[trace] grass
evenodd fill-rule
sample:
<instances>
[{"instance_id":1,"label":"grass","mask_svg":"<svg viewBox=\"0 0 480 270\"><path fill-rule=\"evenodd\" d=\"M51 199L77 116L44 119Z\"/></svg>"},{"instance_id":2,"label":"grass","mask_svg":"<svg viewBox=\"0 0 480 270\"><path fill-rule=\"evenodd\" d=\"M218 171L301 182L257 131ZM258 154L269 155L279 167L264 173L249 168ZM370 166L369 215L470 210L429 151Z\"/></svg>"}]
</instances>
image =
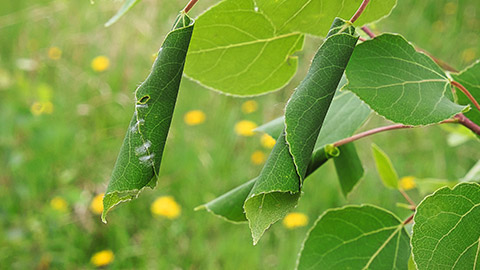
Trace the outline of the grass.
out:
<instances>
[{"instance_id":1,"label":"grass","mask_svg":"<svg viewBox=\"0 0 480 270\"><path fill-rule=\"evenodd\" d=\"M250 154L256 150L268 151L260 146L260 136L240 137L233 132L236 121L247 119L260 124L279 116L290 93L305 73L304 67L288 86L273 94L254 98L260 105L256 112L246 115L239 109L245 100L220 95L205 89L187 79L183 80L157 188L145 191L138 199L115 209L111 214L107 225L102 224L99 217L89 210L90 201L95 195L104 191L133 110L132 92L148 73L152 59L178 10L184 6L184 1L143 1L111 28L104 28L103 23L114 14L120 3L99 0L93 6L86 1L34 1L19 0L2 3L0 18L0 265L8 269L93 269L90 257L99 250L110 249L115 253L115 261L108 267L117 269L239 269L292 269L307 227L287 231L279 222L271 228L257 246L252 246L248 226L229 224L204 212L194 212L193 208L256 176L262 166L250 164ZM311 224L324 210L350 203L369 203L381 205L404 218L410 214L394 205L402 199L400 195L383 187L375 171L369 143L373 141L389 154L400 176L413 175L420 178L444 178L454 180L462 177L479 158L477 143L472 141L456 147L447 146L447 133L437 126L411 130L393 131L362 140L357 143L368 174L347 201L341 195L333 167L330 163L320 169L307 181L298 211L308 214ZM375 25L376 30L402 33L409 40L459 69L473 62L480 55L478 5L475 0L465 1L430 0L426 1L402 0L389 18ZM182 215L174 221L152 216L149 206L157 197L171 194L182 207ZM183 114L192 109L204 110L207 121L199 126L188 126L183 121ZM111 61L109 70L100 73L92 71L90 61L98 55L106 55ZM53 113L36 116L31 113L30 108L35 101L50 101L53 105ZM307 65L320 40L309 38L305 51L300 55L302 67ZM49 203L57 195L68 203L67 211L56 211ZM48 49L56 45L63 51L59 60L48 59ZM379 116L373 116L364 129L386 124ZM200 1L193 11L194 16L216 1ZM418 202L422 197L414 190L411 195Z\"/></svg>"}]
</instances>

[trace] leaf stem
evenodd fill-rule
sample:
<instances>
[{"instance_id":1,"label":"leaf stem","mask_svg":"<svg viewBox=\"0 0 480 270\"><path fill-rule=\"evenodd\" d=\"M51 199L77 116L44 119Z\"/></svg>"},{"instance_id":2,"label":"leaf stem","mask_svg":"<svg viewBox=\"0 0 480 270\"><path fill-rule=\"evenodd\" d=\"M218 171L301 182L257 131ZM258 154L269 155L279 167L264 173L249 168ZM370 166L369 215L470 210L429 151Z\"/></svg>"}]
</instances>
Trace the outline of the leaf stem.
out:
<instances>
[{"instance_id":1,"label":"leaf stem","mask_svg":"<svg viewBox=\"0 0 480 270\"><path fill-rule=\"evenodd\" d=\"M361 27L362 31L364 31L369 37L373 39L373 38L377 37L376 36L370 28L366 26L362 26L364 27Z\"/></svg>"},{"instance_id":2,"label":"leaf stem","mask_svg":"<svg viewBox=\"0 0 480 270\"><path fill-rule=\"evenodd\" d=\"M415 203L409 196L402 188L397 189L399 190L399 191L405 199L411 206L412 211L415 211L416 207L416 204Z\"/></svg>"},{"instance_id":3,"label":"leaf stem","mask_svg":"<svg viewBox=\"0 0 480 270\"><path fill-rule=\"evenodd\" d=\"M458 120L458 122L466 127L472 131L476 134L480 136L480 126L479 126L472 121L467 117L463 114L462 113L455 115L455 117L454 118Z\"/></svg>"},{"instance_id":4,"label":"leaf stem","mask_svg":"<svg viewBox=\"0 0 480 270\"><path fill-rule=\"evenodd\" d=\"M371 0L363 0L362 4L360 6L356 12L352 17L350 20L351 23L353 23L358 19L365 9L367 5L370 1Z\"/></svg>"},{"instance_id":5,"label":"leaf stem","mask_svg":"<svg viewBox=\"0 0 480 270\"><path fill-rule=\"evenodd\" d=\"M341 146L343 145L357 140L374 134L390 130L413 128L414 126L400 124L397 124L393 125L380 127L360 133L354 135L348 138L343 139L334 143L333 145L337 147Z\"/></svg>"},{"instance_id":6,"label":"leaf stem","mask_svg":"<svg viewBox=\"0 0 480 270\"><path fill-rule=\"evenodd\" d=\"M338 147L343 145L357 140L371 135L390 130L410 128L414 128L416 126L412 126L400 124L397 124L393 125L381 127L380 127L365 131L344 139L333 143L334 146ZM448 119L444 120L438 124L455 123L461 123L465 125L456 115L453 119ZM465 122L469 121L473 123L478 129L478 132L480 132L480 127L475 125L472 121L462 114L462 115L465 119ZM472 129L468 126L465 126L471 129L472 131L476 133L476 131Z\"/></svg>"},{"instance_id":7,"label":"leaf stem","mask_svg":"<svg viewBox=\"0 0 480 270\"><path fill-rule=\"evenodd\" d=\"M406 219L403 223L403 225L405 225L411 222L412 222L412 221L414 217L415 213L414 213Z\"/></svg>"},{"instance_id":8,"label":"leaf stem","mask_svg":"<svg viewBox=\"0 0 480 270\"><path fill-rule=\"evenodd\" d=\"M452 79L451 84L461 90L475 106L480 112L480 106L479 104L471 94L463 85L456 81L453 81Z\"/></svg>"},{"instance_id":9,"label":"leaf stem","mask_svg":"<svg viewBox=\"0 0 480 270\"><path fill-rule=\"evenodd\" d=\"M189 2L184 9L183 12L188 13L198 1L199 0L190 0Z\"/></svg>"}]
</instances>

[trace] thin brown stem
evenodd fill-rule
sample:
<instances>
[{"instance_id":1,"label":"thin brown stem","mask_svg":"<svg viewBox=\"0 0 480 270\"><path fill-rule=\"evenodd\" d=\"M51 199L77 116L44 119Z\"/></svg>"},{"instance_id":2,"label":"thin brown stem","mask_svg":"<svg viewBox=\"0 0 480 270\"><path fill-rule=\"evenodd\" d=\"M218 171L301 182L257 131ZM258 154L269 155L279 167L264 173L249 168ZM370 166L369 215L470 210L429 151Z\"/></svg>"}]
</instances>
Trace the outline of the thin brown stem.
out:
<instances>
[{"instance_id":1,"label":"thin brown stem","mask_svg":"<svg viewBox=\"0 0 480 270\"><path fill-rule=\"evenodd\" d=\"M385 126L377 128L360 133L357 134L339 141L335 142L333 145L337 147L357 140L377 133L386 131L391 130L400 129L413 128L413 126L406 125L400 124L394 124L396 125Z\"/></svg>"},{"instance_id":2,"label":"thin brown stem","mask_svg":"<svg viewBox=\"0 0 480 270\"><path fill-rule=\"evenodd\" d=\"M454 118L458 120L458 122L472 131L476 134L480 136L480 126L479 126L472 121L467 117L463 114L462 113L455 115L455 117Z\"/></svg>"},{"instance_id":3,"label":"thin brown stem","mask_svg":"<svg viewBox=\"0 0 480 270\"><path fill-rule=\"evenodd\" d=\"M415 203L404 190L400 188L399 191L406 200L412 207L411 209L414 211L416 209L416 205Z\"/></svg>"},{"instance_id":4,"label":"thin brown stem","mask_svg":"<svg viewBox=\"0 0 480 270\"><path fill-rule=\"evenodd\" d=\"M367 5L370 1L371 0L363 0L362 4L360 6L356 12L352 17L350 20L351 23L353 23L358 19L365 9Z\"/></svg>"},{"instance_id":5,"label":"thin brown stem","mask_svg":"<svg viewBox=\"0 0 480 270\"><path fill-rule=\"evenodd\" d=\"M403 223L403 225L405 225L413 221L413 220L415 213L414 213L406 219Z\"/></svg>"},{"instance_id":6,"label":"thin brown stem","mask_svg":"<svg viewBox=\"0 0 480 270\"><path fill-rule=\"evenodd\" d=\"M198 1L199 0L190 0L190 1L186 6L183 11L183 12L188 13Z\"/></svg>"},{"instance_id":7,"label":"thin brown stem","mask_svg":"<svg viewBox=\"0 0 480 270\"><path fill-rule=\"evenodd\" d=\"M451 81L451 84L461 90L475 106L480 112L480 106L479 104L471 94L463 85L458 82L454 81Z\"/></svg>"},{"instance_id":8,"label":"thin brown stem","mask_svg":"<svg viewBox=\"0 0 480 270\"><path fill-rule=\"evenodd\" d=\"M369 37L373 39L373 38L377 37L376 36L370 28L366 26L362 26L364 27L361 27L362 31L364 31Z\"/></svg>"}]
</instances>

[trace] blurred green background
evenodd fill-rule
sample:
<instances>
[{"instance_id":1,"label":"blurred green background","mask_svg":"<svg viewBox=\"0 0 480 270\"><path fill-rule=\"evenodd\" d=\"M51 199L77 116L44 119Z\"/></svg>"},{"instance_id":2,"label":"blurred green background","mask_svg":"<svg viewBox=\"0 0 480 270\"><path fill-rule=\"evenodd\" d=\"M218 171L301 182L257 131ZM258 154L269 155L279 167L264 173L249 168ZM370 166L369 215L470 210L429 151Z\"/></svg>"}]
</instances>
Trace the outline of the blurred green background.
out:
<instances>
[{"instance_id":1,"label":"blurred green background","mask_svg":"<svg viewBox=\"0 0 480 270\"><path fill-rule=\"evenodd\" d=\"M112 250L115 260L107 266L116 269L292 269L302 241L307 230L324 210L350 203L368 203L380 205L405 218L409 212L394 205L403 198L396 193L383 187L376 173L370 149L372 140L390 155L399 175L456 180L462 177L480 158L478 142L469 141L458 146L449 146L447 142L448 132L438 126L380 134L357 142L367 174L348 200L342 198L334 169L330 163L318 170L306 183L303 196L297 210L309 216L308 226L290 230L278 223L269 230L257 246L252 246L248 226L230 224L203 211L195 212L193 208L256 176L263 165L251 163L251 154L256 151L270 152L260 144L260 135L244 137L234 133L235 122L246 119L260 124L281 115L289 95L304 75L315 50L322 40L308 37L304 51L300 54L301 68L292 82L280 91L253 99L258 103L258 110L249 114L242 113L241 106L247 100L224 96L206 89L185 78L182 83L156 190L145 190L139 198L112 211L107 225L101 223L99 215L89 209L94 196L104 192L133 110L133 91L149 72L153 56L160 45L178 10L184 7L186 1L163 1L143 0L118 22L108 29L102 26L122 4L118 1L98 0L93 5L88 1L6 0L1 3L0 18L0 269L95 269L90 257L102 250ZM401 33L409 40L460 70L480 57L480 7L477 0L454 1L438 0L400 0L391 16L371 27L375 30ZM172 196L182 209L181 216L172 220L151 214L150 205L159 196ZM193 126L184 123L184 114L191 110L202 110L206 116L206 122ZM104 55L110 62L105 71L92 70L92 59ZM195 16L217 1L201 0L191 13ZM374 115L363 130L388 123ZM415 189L408 192L418 203L421 197Z\"/></svg>"}]
</instances>

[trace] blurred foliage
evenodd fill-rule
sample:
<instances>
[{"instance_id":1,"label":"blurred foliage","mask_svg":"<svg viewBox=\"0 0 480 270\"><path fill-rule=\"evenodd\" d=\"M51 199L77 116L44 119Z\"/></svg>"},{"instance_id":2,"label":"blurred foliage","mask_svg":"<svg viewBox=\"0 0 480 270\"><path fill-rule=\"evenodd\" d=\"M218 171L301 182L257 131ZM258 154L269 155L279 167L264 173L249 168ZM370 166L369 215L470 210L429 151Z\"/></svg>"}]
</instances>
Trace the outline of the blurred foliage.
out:
<instances>
[{"instance_id":1,"label":"blurred foliage","mask_svg":"<svg viewBox=\"0 0 480 270\"><path fill-rule=\"evenodd\" d=\"M246 269L292 269L300 246L309 225L288 231L280 222L271 228L257 246L252 246L247 225L231 225L204 212L194 212L193 208L258 175L261 165L252 164L251 155L257 150L270 151L262 147L260 134L247 137L236 135L234 128L236 123L245 120L260 124L281 115L289 95L304 75L316 48L321 41L313 38L307 39L305 51L300 54L300 70L294 80L284 89L272 94L255 98L257 109L249 114L242 113L242 105L246 100L223 96L205 89L186 79L182 83L157 188L145 191L141 198L114 210L107 225L101 223L98 214L91 210L92 201L97 194L104 192L133 109L133 91L148 73L155 53L184 1L162 1L144 0L109 29L102 25L119 9L121 2L98 1L92 6L89 1L41 0L3 1L0 15L0 265L9 269L89 269L95 267L91 260L93 255L103 250L112 250L115 259L107 266L113 269L235 269L240 265ZM420 129L393 131L362 140L356 144L366 167L367 175L347 200L342 197L332 163L325 165L305 183L304 194L296 211L305 213L312 222L326 209L349 203L374 203L393 211L402 218L408 216L408 210L396 207L395 203L402 200L401 195L383 187L376 173L369 147L372 140L389 154L400 177L409 176L455 180L461 178L480 158L477 142L471 140L452 148L447 142L448 132L438 127L429 127ZM374 31L398 32L423 49L461 70L480 56L480 8L476 0L428 0L424 1L402 0L389 18L373 26ZM182 209L180 217L172 220L150 213L151 204L160 196L172 196ZM206 120L196 126L184 123L184 114L193 110L201 110ZM191 12L194 16L217 1L202 0ZM92 69L92 60L99 56L105 56L109 63L96 70ZM365 129L387 123L382 119L374 116ZM417 202L422 198L414 188L408 192Z\"/></svg>"}]
</instances>

